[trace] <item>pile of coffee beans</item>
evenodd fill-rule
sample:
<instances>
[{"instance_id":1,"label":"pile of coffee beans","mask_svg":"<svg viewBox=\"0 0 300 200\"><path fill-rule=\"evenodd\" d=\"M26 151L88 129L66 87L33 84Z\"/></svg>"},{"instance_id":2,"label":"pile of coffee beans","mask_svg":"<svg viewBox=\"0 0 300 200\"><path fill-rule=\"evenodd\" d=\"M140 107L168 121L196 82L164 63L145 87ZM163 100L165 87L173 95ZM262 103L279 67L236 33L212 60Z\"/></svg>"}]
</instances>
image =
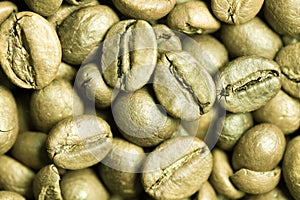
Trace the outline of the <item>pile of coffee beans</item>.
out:
<instances>
[{"instance_id":1,"label":"pile of coffee beans","mask_svg":"<svg viewBox=\"0 0 300 200\"><path fill-rule=\"evenodd\" d=\"M7 0L0 3L0 200L235 200L300 200L300 0L153 0L149 1L135 0Z\"/></svg>"}]
</instances>

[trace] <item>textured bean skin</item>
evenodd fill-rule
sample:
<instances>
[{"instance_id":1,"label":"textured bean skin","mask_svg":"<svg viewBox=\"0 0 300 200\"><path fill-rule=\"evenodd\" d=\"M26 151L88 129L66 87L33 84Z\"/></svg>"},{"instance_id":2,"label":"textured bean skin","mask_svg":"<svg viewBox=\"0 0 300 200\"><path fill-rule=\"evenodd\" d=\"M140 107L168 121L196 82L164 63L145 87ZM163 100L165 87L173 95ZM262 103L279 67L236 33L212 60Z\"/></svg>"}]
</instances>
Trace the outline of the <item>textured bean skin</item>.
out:
<instances>
[{"instance_id":1,"label":"textured bean skin","mask_svg":"<svg viewBox=\"0 0 300 200\"><path fill-rule=\"evenodd\" d=\"M245 132L236 145L233 151L232 158L232 164L234 169L238 170L242 168L250 169L250 170L263 172L264 171L268 171L274 169L282 159L286 144L285 138L283 133L276 125L266 123L262 123L255 126Z\"/></svg>"},{"instance_id":2,"label":"textured bean skin","mask_svg":"<svg viewBox=\"0 0 300 200\"><path fill-rule=\"evenodd\" d=\"M10 18L1 24L0 33L0 60L2 68L10 80L16 85L22 88L31 89L40 89L46 86L55 78L61 61L62 53L60 42L56 33L47 20L35 13L28 11L24 11L11 15Z\"/></svg>"},{"instance_id":3,"label":"textured bean skin","mask_svg":"<svg viewBox=\"0 0 300 200\"><path fill-rule=\"evenodd\" d=\"M212 169L212 156L206 144L201 139L190 137L176 137L163 143L154 150L146 159L143 167L142 182L146 192L156 199L182 199L187 197L199 190L202 184L207 180Z\"/></svg>"},{"instance_id":4,"label":"textured bean skin","mask_svg":"<svg viewBox=\"0 0 300 200\"><path fill-rule=\"evenodd\" d=\"M109 28L115 23L119 21L119 19L117 15L110 7L102 5L98 5L94 6L89 6L75 11L68 16L62 23L57 31L61 42L62 50L62 57L64 61L70 64L78 65L82 63L95 48L97 48L100 42L101 42Z\"/></svg>"},{"instance_id":5,"label":"textured bean skin","mask_svg":"<svg viewBox=\"0 0 300 200\"><path fill-rule=\"evenodd\" d=\"M299 19L300 11L299 9L300 5L300 1L296 0L265 0L263 11L264 11L264 15L267 21L276 32L280 34L284 34L288 35L295 36L300 33L300 23Z\"/></svg>"},{"instance_id":6,"label":"textured bean skin","mask_svg":"<svg viewBox=\"0 0 300 200\"><path fill-rule=\"evenodd\" d=\"M295 199L298 200L300 199L300 187L299 183L300 179L299 167L300 163L300 156L299 152L300 144L300 136L297 136L289 142L283 159L283 166L282 164L283 170L283 176L286 184L290 192Z\"/></svg>"},{"instance_id":7,"label":"textured bean skin","mask_svg":"<svg viewBox=\"0 0 300 200\"><path fill-rule=\"evenodd\" d=\"M109 151L112 145L112 134L109 126L106 121L98 117L90 115L81 115L77 117L70 117L63 120L53 127L50 132L46 142L46 146L49 156L54 163L58 166L65 169L80 169L88 167L93 165L101 161Z\"/></svg>"}]
</instances>

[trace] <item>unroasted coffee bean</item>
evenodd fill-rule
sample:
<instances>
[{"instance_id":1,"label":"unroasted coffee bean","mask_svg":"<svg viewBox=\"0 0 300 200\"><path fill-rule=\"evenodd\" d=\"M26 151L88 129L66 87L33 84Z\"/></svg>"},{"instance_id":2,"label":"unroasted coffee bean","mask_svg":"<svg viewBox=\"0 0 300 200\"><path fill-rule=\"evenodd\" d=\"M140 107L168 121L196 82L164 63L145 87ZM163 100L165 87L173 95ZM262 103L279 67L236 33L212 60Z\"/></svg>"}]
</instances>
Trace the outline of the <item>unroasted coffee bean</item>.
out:
<instances>
[{"instance_id":1,"label":"unroasted coffee bean","mask_svg":"<svg viewBox=\"0 0 300 200\"><path fill-rule=\"evenodd\" d=\"M212 0L211 3L211 7L214 14L219 20L225 22L229 24L242 24L249 21L255 17L260 10L264 2L264 0Z\"/></svg>"},{"instance_id":2,"label":"unroasted coffee bean","mask_svg":"<svg viewBox=\"0 0 300 200\"><path fill-rule=\"evenodd\" d=\"M246 196L245 200L288 200L291 198L283 192L280 188L277 187L275 188L269 192L262 194L254 195L250 195L250 194Z\"/></svg>"},{"instance_id":3,"label":"unroasted coffee bean","mask_svg":"<svg viewBox=\"0 0 300 200\"><path fill-rule=\"evenodd\" d=\"M201 186L201 187L196 196L195 200L217 200L217 196L215 191L211 184L207 181Z\"/></svg>"},{"instance_id":4,"label":"unroasted coffee bean","mask_svg":"<svg viewBox=\"0 0 300 200\"><path fill-rule=\"evenodd\" d=\"M62 200L62 197L60 187L60 176L57 169L55 165L51 164L46 166L39 170L39 171L36 175L33 182L33 191L35 199L49 199Z\"/></svg>"},{"instance_id":5,"label":"unroasted coffee bean","mask_svg":"<svg viewBox=\"0 0 300 200\"><path fill-rule=\"evenodd\" d=\"M145 85L149 80L154 70L157 59L157 44L155 34L150 24L143 20L128 19L120 22L111 27L105 38L102 51L101 64L103 76L107 84L114 88L115 88L127 91L134 91Z\"/></svg>"},{"instance_id":6,"label":"unroasted coffee bean","mask_svg":"<svg viewBox=\"0 0 300 200\"><path fill-rule=\"evenodd\" d=\"M76 80L75 82L77 86L78 86L88 99L95 103L95 105L99 108L107 108L111 105L113 89L108 86L103 79L102 75L99 68L98 68L96 64L92 63L88 63L80 68L76 76Z\"/></svg>"},{"instance_id":7,"label":"unroasted coffee bean","mask_svg":"<svg viewBox=\"0 0 300 200\"><path fill-rule=\"evenodd\" d=\"M0 158L0 188L11 191L16 192L30 199L33 195L32 190L32 183L35 175L34 172L24 165L20 163L14 159L6 155L1 155Z\"/></svg>"},{"instance_id":8,"label":"unroasted coffee bean","mask_svg":"<svg viewBox=\"0 0 300 200\"><path fill-rule=\"evenodd\" d=\"M219 68L223 67L228 61L228 53L224 45L215 38L212 36L207 34L203 35L200 35L196 34L189 37L185 37L182 43L183 45L183 50L188 52L196 58L201 65L202 66L212 75L218 72Z\"/></svg>"},{"instance_id":9,"label":"unroasted coffee bean","mask_svg":"<svg viewBox=\"0 0 300 200\"><path fill-rule=\"evenodd\" d=\"M300 146L300 136L298 136L294 138L288 143L284 157L282 166L283 170L283 176L288 189L292 195L296 200L300 200L300 184L299 186L300 178L299 168L300 162L300 156L299 152Z\"/></svg>"},{"instance_id":10,"label":"unroasted coffee bean","mask_svg":"<svg viewBox=\"0 0 300 200\"><path fill-rule=\"evenodd\" d=\"M251 113L229 113L231 114L227 114L223 123L222 131L219 135L218 141L217 145L222 149L227 150L232 150L235 145L245 131L246 131L253 126L253 119Z\"/></svg>"},{"instance_id":11,"label":"unroasted coffee bean","mask_svg":"<svg viewBox=\"0 0 300 200\"><path fill-rule=\"evenodd\" d=\"M77 94L74 90L70 82L65 80L59 79L61 80L55 80L50 84L44 88L40 90L35 91L32 95L30 101L30 113L31 117L36 129L44 132L48 132L55 124L64 119L70 116L83 114L84 109L83 104L81 100Z\"/></svg>"},{"instance_id":12,"label":"unroasted coffee bean","mask_svg":"<svg viewBox=\"0 0 300 200\"><path fill-rule=\"evenodd\" d=\"M230 178L232 181L240 190L250 194L262 194L270 191L276 187L280 180L281 171L282 170L278 167L274 169L274 170L261 172L253 171L245 168L241 169L233 174Z\"/></svg>"},{"instance_id":13,"label":"unroasted coffee bean","mask_svg":"<svg viewBox=\"0 0 300 200\"><path fill-rule=\"evenodd\" d=\"M17 12L17 7L13 2L9 1L3 1L1 2L0 3L0 24L6 20L13 12Z\"/></svg>"},{"instance_id":14,"label":"unroasted coffee bean","mask_svg":"<svg viewBox=\"0 0 300 200\"><path fill-rule=\"evenodd\" d=\"M80 169L88 167L93 165L101 161L107 154L110 150L112 146L112 135L109 124L101 118L95 116L89 115L83 115L75 117L72 116L63 120L54 126L49 133L46 143L46 147L49 155L52 161L58 166L65 169Z\"/></svg>"},{"instance_id":15,"label":"unroasted coffee bean","mask_svg":"<svg viewBox=\"0 0 300 200\"><path fill-rule=\"evenodd\" d=\"M75 5L66 4L62 4L56 12L52 15L48 17L47 18L48 22L57 30L62 23L69 15L77 10L78 10L85 7L99 5L99 4L98 0L83 0L85 1L80 1L80 3L78 5L74 4ZM65 0L67 1L69 0Z\"/></svg>"},{"instance_id":16,"label":"unroasted coffee bean","mask_svg":"<svg viewBox=\"0 0 300 200\"><path fill-rule=\"evenodd\" d=\"M213 163L214 163L212 172L210 176L210 181L213 186L218 193L223 195L231 199L237 199L242 198L245 194L244 192L237 189L231 181L230 178L234 173L230 165L230 162L226 153L219 149L215 148L214 148L212 152L213 158Z\"/></svg>"},{"instance_id":17,"label":"unroasted coffee bean","mask_svg":"<svg viewBox=\"0 0 300 200\"><path fill-rule=\"evenodd\" d=\"M161 107L157 105L148 88L143 88L132 93L121 93L118 95L113 103L112 108L114 119L120 131L125 138L130 141L140 146L153 146L158 144L171 137L174 131L177 130L179 124L179 120L173 118L167 115Z\"/></svg>"},{"instance_id":18,"label":"unroasted coffee bean","mask_svg":"<svg viewBox=\"0 0 300 200\"><path fill-rule=\"evenodd\" d=\"M211 33L217 31L220 27L220 22L211 14L209 9L206 3L202 1L190 1L175 6L173 10L169 14L167 18L167 23L169 27L175 30L188 34L193 34L197 33L200 34Z\"/></svg>"},{"instance_id":19,"label":"unroasted coffee bean","mask_svg":"<svg viewBox=\"0 0 300 200\"><path fill-rule=\"evenodd\" d=\"M190 196L200 189L203 183L207 181L212 169L213 160L210 151L205 143L200 139L193 137L177 137L166 141L154 149L154 151L149 154L144 163L143 168L142 181L145 191L150 195L156 199L182 199Z\"/></svg>"},{"instance_id":20,"label":"unroasted coffee bean","mask_svg":"<svg viewBox=\"0 0 300 200\"><path fill-rule=\"evenodd\" d=\"M63 62L62 61L60 65L55 79L63 79L67 80L71 82L75 79L77 71L74 67Z\"/></svg>"},{"instance_id":21,"label":"unroasted coffee bean","mask_svg":"<svg viewBox=\"0 0 300 200\"><path fill-rule=\"evenodd\" d=\"M203 68L200 65L191 55L186 52L169 52L161 56L161 57L157 64L154 74L153 87L158 100L171 116L185 120L195 120L205 113L207 113L213 106L216 96L215 85L209 73Z\"/></svg>"},{"instance_id":22,"label":"unroasted coffee bean","mask_svg":"<svg viewBox=\"0 0 300 200\"><path fill-rule=\"evenodd\" d=\"M41 89L50 83L56 76L61 60L61 44L55 31L45 19L39 15L32 12L25 11L11 15L5 22L1 24L0 31L0 62L4 71L10 80L16 85L23 88L32 89Z\"/></svg>"},{"instance_id":23,"label":"unroasted coffee bean","mask_svg":"<svg viewBox=\"0 0 300 200\"><path fill-rule=\"evenodd\" d=\"M116 14L110 7L102 5L98 5L96 6L91 6L80 9L74 12L65 19L61 25L58 30L58 35L59 35L62 47L63 59L65 62L78 65L82 63L93 50L98 47L99 44L102 40L108 29L115 23L120 20Z\"/></svg>"},{"instance_id":24,"label":"unroasted coffee bean","mask_svg":"<svg viewBox=\"0 0 300 200\"><path fill-rule=\"evenodd\" d=\"M232 161L233 169L238 170L244 168L256 171L268 171L274 169L282 159L285 148L286 143L284 135L280 129L276 126L272 124L264 123L255 126L247 131L240 139L236 145L233 152Z\"/></svg>"},{"instance_id":25,"label":"unroasted coffee bean","mask_svg":"<svg viewBox=\"0 0 300 200\"><path fill-rule=\"evenodd\" d=\"M279 65L281 69L282 74L281 72L282 85L283 89L292 96L298 98L300 98L300 42L294 44L292 44L285 47L281 49L278 53L276 57L276 61Z\"/></svg>"},{"instance_id":26,"label":"unroasted coffee bean","mask_svg":"<svg viewBox=\"0 0 300 200\"><path fill-rule=\"evenodd\" d=\"M171 11L174 6L176 2L176 0L158 0L146 1L142 2L138 0L114 0L112 1L118 10L125 15L134 18L139 19L143 19L148 21L157 20L165 16Z\"/></svg>"},{"instance_id":27,"label":"unroasted coffee bean","mask_svg":"<svg viewBox=\"0 0 300 200\"><path fill-rule=\"evenodd\" d=\"M2 86L0 86L0 117L0 155L5 153L12 147L16 140L18 133L19 129L18 118L18 114L17 107L15 99L13 95L6 87Z\"/></svg>"},{"instance_id":28,"label":"unroasted coffee bean","mask_svg":"<svg viewBox=\"0 0 300 200\"><path fill-rule=\"evenodd\" d=\"M294 35L298 35L300 32L300 22L299 18L300 12L299 8L300 6L300 1L296 0L265 0L264 6L263 11L264 9L264 14L267 21L271 26L274 30L280 34Z\"/></svg>"},{"instance_id":29,"label":"unroasted coffee bean","mask_svg":"<svg viewBox=\"0 0 300 200\"><path fill-rule=\"evenodd\" d=\"M15 192L9 191L0 191L0 200L26 200L23 196Z\"/></svg>"},{"instance_id":30,"label":"unroasted coffee bean","mask_svg":"<svg viewBox=\"0 0 300 200\"><path fill-rule=\"evenodd\" d=\"M239 25L223 25L220 32L221 38L229 53L231 57L235 57L249 55L255 55L271 59L273 59L278 51L282 46L282 42L280 37L267 26L262 20L256 17L245 24Z\"/></svg>"},{"instance_id":31,"label":"unroasted coffee bean","mask_svg":"<svg viewBox=\"0 0 300 200\"><path fill-rule=\"evenodd\" d=\"M280 76L280 69L277 63L269 59L264 58L255 56L243 56L245 57L240 57L228 63L222 70L220 74L218 87L218 91L222 91L219 94L222 98L221 104L225 105L227 111L234 112L234 113L241 112L249 112L257 109L264 105L273 97L277 94L281 87Z\"/></svg>"},{"instance_id":32,"label":"unroasted coffee bean","mask_svg":"<svg viewBox=\"0 0 300 200\"><path fill-rule=\"evenodd\" d=\"M96 199L107 200L109 199L109 195L102 183L100 181L95 172L88 168L84 169L72 171L69 171L62 177L61 182L61 189L63 197L64 200L79 200L83 199L88 200L94 200Z\"/></svg>"},{"instance_id":33,"label":"unroasted coffee bean","mask_svg":"<svg viewBox=\"0 0 300 200\"><path fill-rule=\"evenodd\" d=\"M53 14L58 10L61 5L63 1L64 0L25 0L25 2L30 9L34 11L34 12L39 14L43 16L49 16Z\"/></svg>"},{"instance_id":34,"label":"unroasted coffee bean","mask_svg":"<svg viewBox=\"0 0 300 200\"><path fill-rule=\"evenodd\" d=\"M23 132L19 134L15 143L12 149L11 150L11 155L18 160L23 163L27 166L32 168L35 169L39 169L46 165L50 163L45 146L45 142L47 138L47 134L39 132L31 132L27 131L29 132Z\"/></svg>"},{"instance_id":35,"label":"unroasted coffee bean","mask_svg":"<svg viewBox=\"0 0 300 200\"><path fill-rule=\"evenodd\" d=\"M284 92L285 91L280 90L275 97L271 99L268 103L259 109L254 112L254 117L256 121L260 123L264 122L271 123L277 126L282 130L284 134L290 134L296 131L300 126L300 101L291 97ZM269 114L272 113L271 115Z\"/></svg>"},{"instance_id":36,"label":"unroasted coffee bean","mask_svg":"<svg viewBox=\"0 0 300 200\"><path fill-rule=\"evenodd\" d=\"M178 51L182 50L182 47L180 39L169 27L163 24L155 24L154 26L153 24L153 29L156 36L157 43L157 47L158 51L160 54L170 51Z\"/></svg>"},{"instance_id":37,"label":"unroasted coffee bean","mask_svg":"<svg viewBox=\"0 0 300 200\"><path fill-rule=\"evenodd\" d=\"M114 194L118 194L123 197L128 199L136 197L141 193L143 189L140 183L139 174L145 155L144 150L140 147L124 140L117 138L113 138L113 145L112 149L108 154L101 162L99 169L100 176L104 183L110 191Z\"/></svg>"}]
</instances>

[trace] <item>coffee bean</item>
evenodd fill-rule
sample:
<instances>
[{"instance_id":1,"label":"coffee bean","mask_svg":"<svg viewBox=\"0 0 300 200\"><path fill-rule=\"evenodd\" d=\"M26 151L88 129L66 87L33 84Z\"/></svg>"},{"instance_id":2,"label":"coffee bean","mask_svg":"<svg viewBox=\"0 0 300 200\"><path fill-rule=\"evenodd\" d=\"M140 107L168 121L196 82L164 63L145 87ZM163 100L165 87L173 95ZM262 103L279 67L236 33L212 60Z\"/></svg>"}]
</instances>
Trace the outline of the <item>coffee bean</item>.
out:
<instances>
[{"instance_id":1,"label":"coffee bean","mask_svg":"<svg viewBox=\"0 0 300 200\"><path fill-rule=\"evenodd\" d=\"M167 115L166 114L161 106L157 105L155 101L148 88L145 87L132 93L127 93L123 92L118 95L113 103L112 108L114 119L120 131L125 138L135 144L145 147L153 146L158 144L171 137L175 130L177 130L179 124L179 120L173 118Z\"/></svg>"},{"instance_id":2,"label":"coffee bean","mask_svg":"<svg viewBox=\"0 0 300 200\"><path fill-rule=\"evenodd\" d=\"M236 57L248 55L255 55L267 58L272 59L274 58L276 54L282 46L282 42L280 37L268 27L266 23L264 23L260 18L256 17L251 20L243 24L239 25L223 25L220 31L221 39L228 51L230 56L234 58ZM252 32L254 34L248 34Z\"/></svg>"},{"instance_id":3,"label":"coffee bean","mask_svg":"<svg viewBox=\"0 0 300 200\"><path fill-rule=\"evenodd\" d=\"M282 159L286 144L285 138L281 130L276 126L272 124L264 123L255 126L247 131L240 139L233 150L232 161L233 169L238 170L244 168L256 171L268 171L274 169Z\"/></svg>"},{"instance_id":4,"label":"coffee bean","mask_svg":"<svg viewBox=\"0 0 300 200\"><path fill-rule=\"evenodd\" d=\"M228 0L230 1L224 0L212 0L211 3L211 7L213 12L217 18L223 22L230 24L242 24L247 22L254 18L257 15L261 8L264 2L264 0Z\"/></svg>"},{"instance_id":5,"label":"coffee bean","mask_svg":"<svg viewBox=\"0 0 300 200\"><path fill-rule=\"evenodd\" d=\"M165 16L171 11L174 6L176 2L176 0L155 0L142 2L142 3L138 0L112 0L113 3L120 12L127 16L137 19L141 19L150 21L157 20Z\"/></svg>"},{"instance_id":6,"label":"coffee bean","mask_svg":"<svg viewBox=\"0 0 300 200\"><path fill-rule=\"evenodd\" d=\"M220 27L220 23L211 13L206 2L200 1L190 1L180 4L176 5L172 11L169 14L167 18L167 23L169 27L175 30L188 34L196 34L194 33L202 34L211 33L217 31Z\"/></svg>"},{"instance_id":7,"label":"coffee bean","mask_svg":"<svg viewBox=\"0 0 300 200\"><path fill-rule=\"evenodd\" d=\"M50 83L56 76L61 60L61 46L57 35L55 31L45 19L36 13L25 11L11 15L5 22L1 24L0 31L0 62L4 71L10 80L16 85L22 88L33 89L41 89Z\"/></svg>"},{"instance_id":8,"label":"coffee bean","mask_svg":"<svg viewBox=\"0 0 300 200\"><path fill-rule=\"evenodd\" d=\"M93 165L101 161L107 154L110 150L112 146L112 134L109 126L106 121L98 117L90 115L83 115L75 117L72 116L61 121L56 125L52 128L47 139L46 143L46 147L49 155L52 161L58 166L65 169L72 169L72 170L85 168Z\"/></svg>"},{"instance_id":9,"label":"coffee bean","mask_svg":"<svg viewBox=\"0 0 300 200\"><path fill-rule=\"evenodd\" d=\"M99 108L106 108L110 107L112 100L112 95L113 89L106 84L99 69L96 64L90 63L88 63L80 68L76 76L76 78L75 83L88 99L95 103L95 105Z\"/></svg>"},{"instance_id":10,"label":"coffee bean","mask_svg":"<svg viewBox=\"0 0 300 200\"><path fill-rule=\"evenodd\" d=\"M280 180L281 170L281 169L277 167L274 170L261 172L254 171L247 169L241 169L233 174L230 178L232 181L240 190L250 194L262 194L270 191L276 187Z\"/></svg>"},{"instance_id":11,"label":"coffee bean","mask_svg":"<svg viewBox=\"0 0 300 200\"><path fill-rule=\"evenodd\" d=\"M292 44L284 47L279 51L276 57L276 61L279 65L281 69L282 73L281 72L282 85L283 89L289 94L294 97L299 98L300 98L300 47L300 43L295 43L297 44Z\"/></svg>"},{"instance_id":12,"label":"coffee bean","mask_svg":"<svg viewBox=\"0 0 300 200\"><path fill-rule=\"evenodd\" d=\"M254 115L255 120L259 123L265 122L267 123L271 123L277 126L281 129L284 134L291 134L295 132L300 126L300 103L298 100L291 97L284 92L285 91L280 90L275 97L271 99L268 103L253 113ZM269 114L272 113L272 115Z\"/></svg>"},{"instance_id":13,"label":"coffee bean","mask_svg":"<svg viewBox=\"0 0 300 200\"><path fill-rule=\"evenodd\" d=\"M169 114L177 118L185 120L195 120L211 109L216 98L215 87L213 80L206 70L200 66L198 62L189 54L185 52L170 52L163 55L158 62L157 66L154 73L154 80L153 87L156 95L159 101Z\"/></svg>"},{"instance_id":14,"label":"coffee bean","mask_svg":"<svg viewBox=\"0 0 300 200\"><path fill-rule=\"evenodd\" d=\"M127 91L134 91L144 86L149 80L154 70L157 59L157 46L155 34L150 24L144 20L140 20L128 19L115 24L108 32L105 38L102 51L101 64L103 76L107 84L114 88L115 88Z\"/></svg>"},{"instance_id":15,"label":"coffee bean","mask_svg":"<svg viewBox=\"0 0 300 200\"><path fill-rule=\"evenodd\" d=\"M213 158L213 163L214 163L212 172L209 180L214 187L217 192L231 199L238 199L242 198L245 194L244 192L237 189L231 181L230 178L234 173L229 160L228 155L220 149L214 148L212 152Z\"/></svg>"},{"instance_id":16,"label":"coffee bean","mask_svg":"<svg viewBox=\"0 0 300 200\"><path fill-rule=\"evenodd\" d=\"M71 82L73 82L77 73L77 69L74 69L76 68L63 62L62 61L60 65L55 79L63 79L67 80Z\"/></svg>"},{"instance_id":17,"label":"coffee bean","mask_svg":"<svg viewBox=\"0 0 300 200\"><path fill-rule=\"evenodd\" d=\"M291 35L291 36L298 35L300 32L300 22L298 18L300 14L300 10L298 8L300 7L300 3L299 1L289 0L265 0L264 7L263 9L266 20L277 33Z\"/></svg>"},{"instance_id":18,"label":"coffee bean","mask_svg":"<svg viewBox=\"0 0 300 200\"><path fill-rule=\"evenodd\" d=\"M156 199L182 199L190 196L200 189L203 183L207 181L212 169L212 156L206 144L200 139L192 137L177 137L166 141L154 149L147 157L143 166L142 183L144 188L147 193Z\"/></svg>"},{"instance_id":19,"label":"coffee bean","mask_svg":"<svg viewBox=\"0 0 300 200\"><path fill-rule=\"evenodd\" d=\"M227 150L232 150L235 145L243 134L246 131L252 127L254 123L253 120L251 113L231 113L226 115L223 125L221 133L219 135L218 141L217 145L222 149Z\"/></svg>"},{"instance_id":20,"label":"coffee bean","mask_svg":"<svg viewBox=\"0 0 300 200\"><path fill-rule=\"evenodd\" d=\"M239 112L249 112L257 109L264 105L272 98L278 93L281 87L280 76L280 69L277 63L271 60L265 58L254 56L243 56L245 57L240 57L228 63L222 70L220 74L218 87L219 95L224 96L220 102L225 106L228 111L236 113Z\"/></svg>"},{"instance_id":21,"label":"coffee bean","mask_svg":"<svg viewBox=\"0 0 300 200\"><path fill-rule=\"evenodd\" d=\"M23 163L27 166L37 170L43 167L48 164L50 164L50 160L48 157L47 152L45 147L45 143L47 138L47 134L40 132L33 132L28 131L20 133L19 133L16 141L12 149L11 150L11 155L18 160Z\"/></svg>"},{"instance_id":22,"label":"coffee bean","mask_svg":"<svg viewBox=\"0 0 300 200\"><path fill-rule=\"evenodd\" d=\"M115 12L108 6L100 5L90 6L82 8L76 11L71 14L63 21L58 30L58 34L61 42L62 48L63 60L70 64L78 65L82 63L88 56L92 51L96 49L104 37L109 28L115 23L119 21L119 19Z\"/></svg>"},{"instance_id":23,"label":"coffee bean","mask_svg":"<svg viewBox=\"0 0 300 200\"><path fill-rule=\"evenodd\" d=\"M16 192L29 199L33 197L32 188L32 182L34 178L35 174L32 170L27 167L14 159L6 155L1 155L0 158L0 188L14 192Z\"/></svg>"},{"instance_id":24,"label":"coffee bean","mask_svg":"<svg viewBox=\"0 0 300 200\"><path fill-rule=\"evenodd\" d=\"M300 199L300 187L299 183L300 179L299 173L300 157L299 151L300 143L300 136L297 136L291 140L288 144L284 155L282 167L283 169L283 174L284 180L288 189L293 197L297 200Z\"/></svg>"},{"instance_id":25,"label":"coffee bean","mask_svg":"<svg viewBox=\"0 0 300 200\"><path fill-rule=\"evenodd\" d=\"M61 200L63 199L61 194L60 185L60 176L57 169L55 165L51 164L46 166L39 170L39 171L36 175L33 182L33 191L35 199L46 199Z\"/></svg>"},{"instance_id":26,"label":"coffee bean","mask_svg":"<svg viewBox=\"0 0 300 200\"><path fill-rule=\"evenodd\" d=\"M33 123L38 130L42 131L47 133L52 127L60 121L70 116L83 114L84 108L83 103L80 98L74 90L70 82L62 79L58 80L55 80L47 86L40 90L35 91L32 95L30 101L30 115L32 119Z\"/></svg>"}]
</instances>

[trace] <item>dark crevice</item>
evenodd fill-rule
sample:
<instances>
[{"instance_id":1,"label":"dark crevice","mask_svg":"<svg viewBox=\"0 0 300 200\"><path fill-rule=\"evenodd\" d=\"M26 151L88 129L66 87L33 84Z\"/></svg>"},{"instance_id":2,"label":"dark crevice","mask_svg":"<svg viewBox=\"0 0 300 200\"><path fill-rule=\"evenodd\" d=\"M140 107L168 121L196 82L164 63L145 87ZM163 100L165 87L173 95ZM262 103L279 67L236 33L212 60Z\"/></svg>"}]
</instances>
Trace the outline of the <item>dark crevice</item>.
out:
<instances>
[{"instance_id":1,"label":"dark crevice","mask_svg":"<svg viewBox=\"0 0 300 200\"><path fill-rule=\"evenodd\" d=\"M232 93L239 93L239 92L248 90L251 87L257 84L258 83L260 83L270 79L274 77L278 77L279 75L280 74L276 71L274 70L271 70L267 71L259 71L251 74L247 77L245 77L251 80L242 80L232 84L228 84L225 88L225 92L222 94L225 96L229 96L231 92Z\"/></svg>"},{"instance_id":2,"label":"dark crevice","mask_svg":"<svg viewBox=\"0 0 300 200\"><path fill-rule=\"evenodd\" d=\"M298 78L293 78L289 75L284 72L281 72L285 77L291 81L296 83L300 83L300 73L299 76Z\"/></svg>"},{"instance_id":3,"label":"dark crevice","mask_svg":"<svg viewBox=\"0 0 300 200\"><path fill-rule=\"evenodd\" d=\"M183 75L178 72L174 66L172 60L171 60L165 55L166 58L170 64L169 66L169 70L170 72L180 84L184 89L185 89L191 94L194 101L198 106L199 108L200 115L203 115L204 113L204 111L203 106L206 106L210 104L209 102L205 103L201 103L194 92L191 85L189 85L183 76Z\"/></svg>"}]
</instances>

